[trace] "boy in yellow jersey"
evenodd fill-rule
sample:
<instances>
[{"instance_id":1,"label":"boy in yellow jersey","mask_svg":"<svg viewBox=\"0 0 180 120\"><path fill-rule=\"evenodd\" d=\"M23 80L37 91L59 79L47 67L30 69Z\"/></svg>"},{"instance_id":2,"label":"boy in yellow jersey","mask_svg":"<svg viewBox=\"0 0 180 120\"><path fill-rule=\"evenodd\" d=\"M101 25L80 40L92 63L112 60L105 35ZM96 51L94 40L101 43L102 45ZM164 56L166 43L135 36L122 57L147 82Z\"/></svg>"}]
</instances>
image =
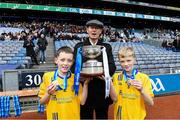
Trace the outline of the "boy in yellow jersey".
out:
<instances>
[{"instance_id":1,"label":"boy in yellow jersey","mask_svg":"<svg viewBox=\"0 0 180 120\"><path fill-rule=\"evenodd\" d=\"M113 83L117 96L117 100L115 101L114 112L114 119L127 119L131 120L133 119L142 120L145 118L146 114L145 105L144 103L146 103L150 105L153 105L154 104L153 99L153 94L150 80L148 76L147 75L140 72L136 69L134 68L135 60L135 54L133 48L129 47L124 47L121 49L120 50L118 55L120 64L123 70L124 71L119 72L114 74L113 79Z\"/></svg>"},{"instance_id":2,"label":"boy in yellow jersey","mask_svg":"<svg viewBox=\"0 0 180 120\"><path fill-rule=\"evenodd\" d=\"M78 95L75 95L74 88L74 74L70 73L70 69L73 63L73 52L70 47L65 46L58 49L57 53L55 55L55 64L58 66L57 70L50 72L45 73L43 76L43 81L40 86L39 94L38 95L40 98L40 103L46 105L46 111L47 119L50 120L69 119L80 119L80 103L81 105L85 104L85 103L87 96L88 84L89 80L84 81L83 89L82 86L79 86L79 90Z\"/></svg>"}]
</instances>

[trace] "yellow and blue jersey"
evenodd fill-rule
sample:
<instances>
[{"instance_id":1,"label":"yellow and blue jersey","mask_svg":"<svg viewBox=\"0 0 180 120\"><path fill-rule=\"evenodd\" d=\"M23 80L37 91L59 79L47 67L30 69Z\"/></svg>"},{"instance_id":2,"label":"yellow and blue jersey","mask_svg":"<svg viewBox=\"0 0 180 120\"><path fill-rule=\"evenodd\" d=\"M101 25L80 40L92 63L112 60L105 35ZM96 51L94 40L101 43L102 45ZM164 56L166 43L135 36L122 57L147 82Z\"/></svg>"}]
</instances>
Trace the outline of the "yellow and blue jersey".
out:
<instances>
[{"instance_id":1,"label":"yellow and blue jersey","mask_svg":"<svg viewBox=\"0 0 180 120\"><path fill-rule=\"evenodd\" d=\"M146 113L144 101L142 97L140 92L135 88L132 86L128 86L128 85L125 80L124 76L121 71L117 73L115 73L113 77L113 83L117 96L118 94L118 99L116 103L115 101L114 112L114 119L139 119L137 120L144 119L146 115ZM152 89L151 83L149 77L145 74L139 72L135 75L135 79L141 81L146 92L147 93L152 96L154 96Z\"/></svg>"},{"instance_id":2,"label":"yellow and blue jersey","mask_svg":"<svg viewBox=\"0 0 180 120\"><path fill-rule=\"evenodd\" d=\"M80 100L82 93L82 86L80 86L79 92L78 96L75 95L74 90L74 74L71 74L68 79L67 85L67 89L65 91L63 90L57 90L54 94L50 96L50 100L49 101L46 105L46 110L47 118L48 120L55 119L80 119ZM39 92L38 96L41 98L45 95L47 87L51 84L54 74L54 72L48 72L43 75L43 82L41 83ZM63 86L63 79L59 77L58 76L57 80L60 86Z\"/></svg>"}]
</instances>

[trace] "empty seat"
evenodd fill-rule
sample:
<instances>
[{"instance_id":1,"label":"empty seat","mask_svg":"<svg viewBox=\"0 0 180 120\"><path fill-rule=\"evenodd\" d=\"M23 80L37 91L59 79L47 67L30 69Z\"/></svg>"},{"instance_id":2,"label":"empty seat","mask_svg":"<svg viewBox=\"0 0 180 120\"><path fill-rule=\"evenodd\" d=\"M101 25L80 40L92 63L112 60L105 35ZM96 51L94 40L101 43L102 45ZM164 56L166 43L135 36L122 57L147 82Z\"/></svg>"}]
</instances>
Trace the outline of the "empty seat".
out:
<instances>
[{"instance_id":1,"label":"empty seat","mask_svg":"<svg viewBox=\"0 0 180 120\"><path fill-rule=\"evenodd\" d=\"M14 57L11 59L16 60L22 60L22 57Z\"/></svg>"},{"instance_id":2,"label":"empty seat","mask_svg":"<svg viewBox=\"0 0 180 120\"><path fill-rule=\"evenodd\" d=\"M0 64L7 64L7 61L3 60L0 60Z\"/></svg>"},{"instance_id":3,"label":"empty seat","mask_svg":"<svg viewBox=\"0 0 180 120\"><path fill-rule=\"evenodd\" d=\"M155 65L154 64L151 64L147 65L147 68L150 69L154 69L155 67Z\"/></svg>"},{"instance_id":4,"label":"empty seat","mask_svg":"<svg viewBox=\"0 0 180 120\"><path fill-rule=\"evenodd\" d=\"M146 63L143 61L138 61L138 63L137 61L138 65L142 65Z\"/></svg>"},{"instance_id":5,"label":"empty seat","mask_svg":"<svg viewBox=\"0 0 180 120\"><path fill-rule=\"evenodd\" d=\"M155 64L155 68L162 68L163 67L162 64Z\"/></svg>"},{"instance_id":6,"label":"empty seat","mask_svg":"<svg viewBox=\"0 0 180 120\"><path fill-rule=\"evenodd\" d=\"M120 66L116 66L116 70L118 71L122 70L121 66L119 65Z\"/></svg>"},{"instance_id":7,"label":"empty seat","mask_svg":"<svg viewBox=\"0 0 180 120\"><path fill-rule=\"evenodd\" d=\"M7 54L4 53L0 54L0 57L6 57L6 55Z\"/></svg>"},{"instance_id":8,"label":"empty seat","mask_svg":"<svg viewBox=\"0 0 180 120\"><path fill-rule=\"evenodd\" d=\"M10 60L12 61L8 61L8 64L17 64L18 62L19 61L14 61Z\"/></svg>"},{"instance_id":9,"label":"empty seat","mask_svg":"<svg viewBox=\"0 0 180 120\"><path fill-rule=\"evenodd\" d=\"M140 65L140 69L147 69L148 68L147 65Z\"/></svg>"},{"instance_id":10,"label":"empty seat","mask_svg":"<svg viewBox=\"0 0 180 120\"><path fill-rule=\"evenodd\" d=\"M151 61L147 60L149 61L144 61L146 65L147 64L151 64L153 62Z\"/></svg>"},{"instance_id":11,"label":"empty seat","mask_svg":"<svg viewBox=\"0 0 180 120\"><path fill-rule=\"evenodd\" d=\"M3 60L7 60L7 61L12 59L12 57L3 57Z\"/></svg>"},{"instance_id":12,"label":"empty seat","mask_svg":"<svg viewBox=\"0 0 180 120\"><path fill-rule=\"evenodd\" d=\"M168 68L170 66L167 64L163 64L161 65L165 68Z\"/></svg>"},{"instance_id":13,"label":"empty seat","mask_svg":"<svg viewBox=\"0 0 180 120\"><path fill-rule=\"evenodd\" d=\"M9 53L9 54L6 55L12 57L13 57L17 55L13 53Z\"/></svg>"},{"instance_id":14,"label":"empty seat","mask_svg":"<svg viewBox=\"0 0 180 120\"><path fill-rule=\"evenodd\" d=\"M170 73L170 70L168 69L159 69L160 74Z\"/></svg>"}]
</instances>

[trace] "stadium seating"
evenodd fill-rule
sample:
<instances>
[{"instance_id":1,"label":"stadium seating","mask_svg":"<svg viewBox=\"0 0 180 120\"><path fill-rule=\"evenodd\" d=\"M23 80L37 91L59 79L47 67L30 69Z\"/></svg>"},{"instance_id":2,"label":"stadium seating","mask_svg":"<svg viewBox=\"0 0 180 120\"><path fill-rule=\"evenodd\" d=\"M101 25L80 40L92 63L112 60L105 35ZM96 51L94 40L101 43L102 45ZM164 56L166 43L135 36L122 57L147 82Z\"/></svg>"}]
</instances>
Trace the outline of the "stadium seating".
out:
<instances>
[{"instance_id":1,"label":"stadium seating","mask_svg":"<svg viewBox=\"0 0 180 120\"><path fill-rule=\"evenodd\" d=\"M0 41L0 65L17 65L15 64L22 65L26 65L26 67L30 66L28 65L31 64L31 59L30 57L26 57L26 52L24 48L23 47L23 41Z\"/></svg>"},{"instance_id":2,"label":"stadium seating","mask_svg":"<svg viewBox=\"0 0 180 120\"><path fill-rule=\"evenodd\" d=\"M24 29L19 28L5 27L1 27L0 31L0 35L2 33L10 33L8 32L14 33L23 31Z\"/></svg>"},{"instance_id":3,"label":"stadium seating","mask_svg":"<svg viewBox=\"0 0 180 120\"><path fill-rule=\"evenodd\" d=\"M156 74L169 73L171 69L173 69L180 68L180 54L157 47L142 43L136 43L130 42L126 43L118 42L108 42L111 44L114 57L114 60L117 67L117 71L122 70L122 69L118 60L118 52L121 47L126 46L130 46L134 48L136 56L136 62L135 67L141 71L148 74ZM58 41L55 41L55 48L56 50L61 47L64 46L68 46L72 48L74 47L77 42L80 42L77 40L62 40Z\"/></svg>"},{"instance_id":4,"label":"stadium seating","mask_svg":"<svg viewBox=\"0 0 180 120\"><path fill-rule=\"evenodd\" d=\"M75 40L61 40L59 41L55 41L55 50L57 50L61 47L64 46L68 46L72 48L73 50L75 45L75 44L81 41Z\"/></svg>"},{"instance_id":5,"label":"stadium seating","mask_svg":"<svg viewBox=\"0 0 180 120\"><path fill-rule=\"evenodd\" d=\"M114 42L109 44L113 45L112 46L112 50L114 55L115 61L117 61L118 61L117 57L118 51L121 47L126 46L130 46L134 48L137 59L137 63L136 67L142 71L148 74L156 74L165 73L169 73L171 69L174 69L179 68L179 65L177 65L180 61L180 55L177 53L170 51L168 51L164 49L141 43L134 43L130 42L128 43ZM121 70L120 67L117 67L117 70ZM121 64L117 64L117 62L116 63L116 66L118 66Z\"/></svg>"}]
</instances>

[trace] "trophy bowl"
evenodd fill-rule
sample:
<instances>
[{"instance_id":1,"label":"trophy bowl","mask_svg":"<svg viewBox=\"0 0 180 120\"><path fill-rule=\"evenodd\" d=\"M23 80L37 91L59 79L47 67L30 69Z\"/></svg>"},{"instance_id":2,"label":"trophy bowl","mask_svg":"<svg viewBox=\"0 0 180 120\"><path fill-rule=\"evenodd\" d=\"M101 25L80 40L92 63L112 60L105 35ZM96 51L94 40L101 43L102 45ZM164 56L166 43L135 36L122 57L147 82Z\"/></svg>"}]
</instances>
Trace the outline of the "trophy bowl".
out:
<instances>
[{"instance_id":1,"label":"trophy bowl","mask_svg":"<svg viewBox=\"0 0 180 120\"><path fill-rule=\"evenodd\" d=\"M97 45L89 45L87 46L83 46L82 51L83 56L85 56L85 57L94 59L95 58L101 54L101 46Z\"/></svg>"},{"instance_id":2,"label":"trophy bowl","mask_svg":"<svg viewBox=\"0 0 180 120\"><path fill-rule=\"evenodd\" d=\"M83 46L82 51L83 56L89 58L84 64L83 62L82 71L81 69L81 74L84 76L95 76L102 75L103 73L103 71L102 62L97 61L95 58L99 56L100 54L101 56L101 50L102 46L96 45L90 45L86 46Z\"/></svg>"}]
</instances>

